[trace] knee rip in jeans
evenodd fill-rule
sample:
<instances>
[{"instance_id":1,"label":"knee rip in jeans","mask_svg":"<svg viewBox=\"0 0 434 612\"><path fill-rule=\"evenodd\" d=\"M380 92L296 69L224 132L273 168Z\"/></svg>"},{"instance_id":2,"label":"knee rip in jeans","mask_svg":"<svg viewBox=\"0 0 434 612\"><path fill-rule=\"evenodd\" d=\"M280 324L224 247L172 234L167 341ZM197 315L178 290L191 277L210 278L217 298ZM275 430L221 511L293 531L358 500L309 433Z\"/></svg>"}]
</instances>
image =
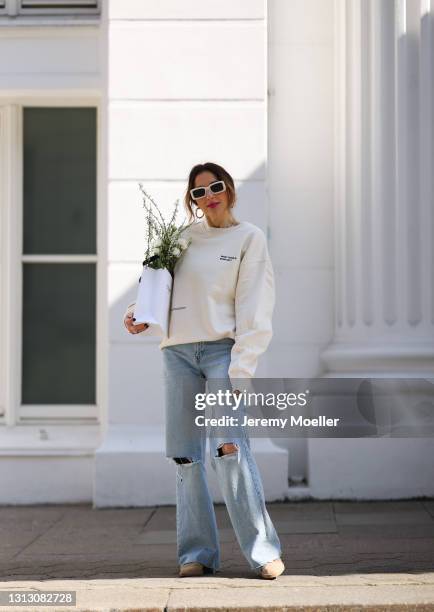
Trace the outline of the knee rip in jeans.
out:
<instances>
[{"instance_id":1,"label":"knee rip in jeans","mask_svg":"<svg viewBox=\"0 0 434 612\"><path fill-rule=\"evenodd\" d=\"M220 457L224 455L232 454L236 454L238 452L239 448L237 444L228 442L230 443L221 443L217 449L217 456Z\"/></svg>"},{"instance_id":2,"label":"knee rip in jeans","mask_svg":"<svg viewBox=\"0 0 434 612\"><path fill-rule=\"evenodd\" d=\"M177 464L188 464L193 462L194 461L190 458L180 457L175 457L174 460Z\"/></svg>"}]
</instances>

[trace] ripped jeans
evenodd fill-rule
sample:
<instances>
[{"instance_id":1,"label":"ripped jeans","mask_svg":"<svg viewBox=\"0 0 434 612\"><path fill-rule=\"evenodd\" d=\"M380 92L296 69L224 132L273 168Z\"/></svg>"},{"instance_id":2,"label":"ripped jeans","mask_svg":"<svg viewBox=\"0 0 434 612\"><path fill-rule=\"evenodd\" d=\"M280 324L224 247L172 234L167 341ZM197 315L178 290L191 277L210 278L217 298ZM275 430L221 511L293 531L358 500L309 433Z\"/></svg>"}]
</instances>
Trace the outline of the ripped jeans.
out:
<instances>
[{"instance_id":1,"label":"ripped jeans","mask_svg":"<svg viewBox=\"0 0 434 612\"><path fill-rule=\"evenodd\" d=\"M206 413L195 409L195 393L206 393L206 380L208 393L216 393L224 385L226 389L232 390L228 373L234 340L229 337L220 340L189 343L167 346L162 349L165 381L166 457L176 465L176 512L178 560L180 565L192 562L199 562L214 572L220 568L220 550L215 513L206 478L205 460L207 432L205 427L198 426L194 421L195 416ZM214 427L209 427L209 445L211 465L216 475L238 543L251 568L259 573L261 566L281 556L280 541L266 508L260 474L250 448L250 442L244 428L240 426L231 428L232 436L219 437L219 433ZM237 451L223 454L218 449L227 443L233 443ZM241 423L245 412L242 401L236 413ZM219 417L219 407L211 407L210 417Z\"/></svg>"}]
</instances>

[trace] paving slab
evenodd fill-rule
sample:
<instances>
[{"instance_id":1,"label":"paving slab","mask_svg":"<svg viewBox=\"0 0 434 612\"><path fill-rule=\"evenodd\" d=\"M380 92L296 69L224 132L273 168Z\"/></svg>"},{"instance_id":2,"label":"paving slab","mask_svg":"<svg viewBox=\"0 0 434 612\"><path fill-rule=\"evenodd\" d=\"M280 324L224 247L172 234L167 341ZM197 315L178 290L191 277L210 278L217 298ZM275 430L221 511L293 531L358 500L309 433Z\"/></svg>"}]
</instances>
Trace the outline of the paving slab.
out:
<instances>
[{"instance_id":1,"label":"paving slab","mask_svg":"<svg viewBox=\"0 0 434 612\"><path fill-rule=\"evenodd\" d=\"M423 510L425 505L425 501L413 500L401 500L379 501L367 501L332 501L334 513L347 513L354 514L366 512L370 513L387 512L385 513L412 512Z\"/></svg>"},{"instance_id":2,"label":"paving slab","mask_svg":"<svg viewBox=\"0 0 434 612\"><path fill-rule=\"evenodd\" d=\"M122 526L137 526L143 529L158 509L153 507L139 508L127 508L107 509L107 508L90 511L89 504L71 507L66 507L61 522L66 525L72 525L83 526L83 521L85 521L85 526L101 525L117 527Z\"/></svg>"},{"instance_id":3,"label":"paving slab","mask_svg":"<svg viewBox=\"0 0 434 612\"><path fill-rule=\"evenodd\" d=\"M425 508L432 518L434 521L434 501L426 501L428 502L423 502L423 507Z\"/></svg>"},{"instance_id":4,"label":"paving slab","mask_svg":"<svg viewBox=\"0 0 434 612\"><path fill-rule=\"evenodd\" d=\"M326 587L283 587L277 586L265 589L252 587L242 590L242 596L239 589L231 587L218 590L218 596L209 589L197 589L194 600L190 591L182 590L174 590L170 592L166 608L167 612L177 612L207 610L207 612L224 610L247 611L266 610L270 612L285 610L327 610L335 612L342 610L370 610L374 611L395 609L406 610L432 610L431 603L434 596L434 588L430 585L420 585L417 592L411 587L394 585L377 588L368 586ZM200 604L195 603L199 600Z\"/></svg>"},{"instance_id":5,"label":"paving slab","mask_svg":"<svg viewBox=\"0 0 434 612\"><path fill-rule=\"evenodd\" d=\"M304 520L308 521L315 520L334 520L334 515L333 502L323 501L312 501L287 502L283 503L276 502L274 503L267 503L267 509L273 520Z\"/></svg>"},{"instance_id":6,"label":"paving slab","mask_svg":"<svg viewBox=\"0 0 434 612\"><path fill-rule=\"evenodd\" d=\"M109 555L119 553L125 548L139 547L140 526L124 525L120 528L113 525L101 524L97 525L70 525L58 524L43 533L26 547L26 555L58 554L60 545L69 554L80 554L95 551Z\"/></svg>"},{"instance_id":7,"label":"paving slab","mask_svg":"<svg viewBox=\"0 0 434 612\"><path fill-rule=\"evenodd\" d=\"M46 606L42 608L38 606L13 607L5 606L0 606L1 611L45 612L52 610L57 612L62 611L113 611L132 611L161 612L165 610L169 596L170 589L158 583L154 588L145 586L142 580L140 583L134 582L128 583L112 580L99 583L92 581L85 582L73 581L62 581L34 582L24 583L20 582L8 584L6 590L2 584L0 591L4 590L21 592L72 591L76 591L76 606Z\"/></svg>"},{"instance_id":8,"label":"paving slab","mask_svg":"<svg viewBox=\"0 0 434 612\"><path fill-rule=\"evenodd\" d=\"M393 524L356 524L347 524L338 526L338 531L343 539L347 536L364 538L369 537L398 538L434 538L434 523L427 524L425 523L420 524L416 523L397 523Z\"/></svg>"}]
</instances>

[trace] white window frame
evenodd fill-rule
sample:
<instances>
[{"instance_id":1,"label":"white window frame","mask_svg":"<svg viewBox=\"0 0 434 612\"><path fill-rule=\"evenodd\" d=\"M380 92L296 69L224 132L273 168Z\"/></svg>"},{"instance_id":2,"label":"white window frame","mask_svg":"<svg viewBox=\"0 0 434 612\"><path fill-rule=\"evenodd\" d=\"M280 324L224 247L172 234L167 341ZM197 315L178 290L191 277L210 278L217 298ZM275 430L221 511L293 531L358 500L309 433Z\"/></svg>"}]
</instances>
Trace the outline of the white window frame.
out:
<instances>
[{"instance_id":1,"label":"white window frame","mask_svg":"<svg viewBox=\"0 0 434 612\"><path fill-rule=\"evenodd\" d=\"M57 98L27 97L19 100L0 100L0 300L0 423L8 426L44 424L70 424L93 425L104 423L104 414L100 407L107 404L107 345L106 322L107 318L106 273L103 262L106 256L105 231L107 220L101 201L102 183L101 102L99 98ZM53 107L75 107L92 106L96 108L97 118L97 164L96 214L97 218L97 254L81 255L22 255L23 220L23 109L28 106ZM22 374L21 369L22 332L21 325L22 299L22 267L24 262L91 262L96 264L96 405L21 405Z\"/></svg>"},{"instance_id":2,"label":"white window frame","mask_svg":"<svg viewBox=\"0 0 434 612\"><path fill-rule=\"evenodd\" d=\"M23 7L27 0L4 0L5 7L1 9L1 13L13 18L29 16L31 17L46 16L68 17L73 16L83 17L90 16L100 16L102 0L71 0L62 2L62 0L46 0L46 2L40 2L40 4L53 5L51 8L50 6L40 7L36 6L32 7ZM80 3L90 5L86 7L79 6ZM58 6L64 3L64 6Z\"/></svg>"}]
</instances>

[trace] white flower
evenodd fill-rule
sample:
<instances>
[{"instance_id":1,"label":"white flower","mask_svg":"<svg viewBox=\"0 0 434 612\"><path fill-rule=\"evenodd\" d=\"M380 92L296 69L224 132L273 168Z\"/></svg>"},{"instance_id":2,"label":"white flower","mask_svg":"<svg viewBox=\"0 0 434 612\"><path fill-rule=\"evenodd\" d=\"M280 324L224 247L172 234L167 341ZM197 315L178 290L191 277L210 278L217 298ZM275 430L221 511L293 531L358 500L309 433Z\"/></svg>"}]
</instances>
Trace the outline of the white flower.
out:
<instances>
[{"instance_id":1,"label":"white flower","mask_svg":"<svg viewBox=\"0 0 434 612\"><path fill-rule=\"evenodd\" d=\"M181 251L179 248L175 247L173 250L173 255L177 257L178 256L180 255Z\"/></svg>"},{"instance_id":2,"label":"white flower","mask_svg":"<svg viewBox=\"0 0 434 612\"><path fill-rule=\"evenodd\" d=\"M178 241L178 246L182 249L186 249L188 245L188 241L186 239L182 238L181 237Z\"/></svg>"}]
</instances>

